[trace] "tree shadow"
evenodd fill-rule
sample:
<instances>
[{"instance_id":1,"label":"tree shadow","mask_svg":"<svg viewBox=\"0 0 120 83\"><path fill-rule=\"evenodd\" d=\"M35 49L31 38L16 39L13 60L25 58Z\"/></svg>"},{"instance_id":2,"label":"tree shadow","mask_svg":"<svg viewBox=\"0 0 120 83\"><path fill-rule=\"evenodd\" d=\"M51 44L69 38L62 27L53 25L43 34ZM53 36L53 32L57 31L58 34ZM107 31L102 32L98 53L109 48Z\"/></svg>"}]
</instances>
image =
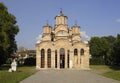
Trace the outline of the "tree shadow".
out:
<instances>
[{"instance_id":1,"label":"tree shadow","mask_svg":"<svg viewBox=\"0 0 120 83\"><path fill-rule=\"evenodd\" d=\"M115 70L120 70L120 66L114 65L113 66L109 66L110 69Z\"/></svg>"},{"instance_id":2,"label":"tree shadow","mask_svg":"<svg viewBox=\"0 0 120 83\"><path fill-rule=\"evenodd\" d=\"M0 65L0 70L7 70L11 67L10 64L5 64L1 66Z\"/></svg>"}]
</instances>

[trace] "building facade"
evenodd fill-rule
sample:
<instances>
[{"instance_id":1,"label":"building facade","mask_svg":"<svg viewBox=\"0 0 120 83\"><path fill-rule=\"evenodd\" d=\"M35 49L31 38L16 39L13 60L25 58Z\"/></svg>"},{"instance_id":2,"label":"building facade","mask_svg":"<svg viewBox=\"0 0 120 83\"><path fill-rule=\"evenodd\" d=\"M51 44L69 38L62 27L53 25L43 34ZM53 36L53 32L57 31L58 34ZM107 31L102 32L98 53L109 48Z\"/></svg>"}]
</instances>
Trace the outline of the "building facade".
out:
<instances>
[{"instance_id":1,"label":"building facade","mask_svg":"<svg viewBox=\"0 0 120 83\"><path fill-rule=\"evenodd\" d=\"M68 26L67 21L68 17L63 14L61 10L60 13L60 14L55 17L55 26L53 27L47 24L44 26L43 27L43 31L42 38L40 42L36 43L36 68L39 69L47 69L49 68L56 69L54 68L59 69L63 68L68 69L74 69L72 68L79 69L89 69L89 45L82 42L80 34L80 26L76 26L78 25L76 24L70 28Z\"/></svg>"}]
</instances>

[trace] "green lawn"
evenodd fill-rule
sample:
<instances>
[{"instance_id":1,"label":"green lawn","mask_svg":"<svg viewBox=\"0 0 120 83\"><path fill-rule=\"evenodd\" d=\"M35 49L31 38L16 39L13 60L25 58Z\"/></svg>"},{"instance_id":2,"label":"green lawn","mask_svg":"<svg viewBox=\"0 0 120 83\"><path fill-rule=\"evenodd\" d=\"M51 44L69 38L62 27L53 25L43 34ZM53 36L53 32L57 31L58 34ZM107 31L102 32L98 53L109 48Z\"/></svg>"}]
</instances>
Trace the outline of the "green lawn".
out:
<instances>
[{"instance_id":1,"label":"green lawn","mask_svg":"<svg viewBox=\"0 0 120 83\"><path fill-rule=\"evenodd\" d=\"M9 71L5 69L1 70L0 71L0 83L17 83L31 75L35 73L36 72L37 72L35 68L36 67L18 67L18 70L15 72L7 72Z\"/></svg>"},{"instance_id":2,"label":"green lawn","mask_svg":"<svg viewBox=\"0 0 120 83\"><path fill-rule=\"evenodd\" d=\"M110 78L117 80L119 80L120 82L120 70L112 70L114 71L109 71L102 74L102 75L107 77Z\"/></svg>"},{"instance_id":3,"label":"green lawn","mask_svg":"<svg viewBox=\"0 0 120 83\"><path fill-rule=\"evenodd\" d=\"M38 71L34 68L36 67L18 67L18 70L15 72L8 72L8 67L6 67L1 70L0 71L0 83L17 83L29 76L35 73L36 72ZM112 67L112 69L110 66L100 65L92 65L90 66L92 71L92 72L102 75L106 77L111 78L117 80L119 80L120 82L120 68L116 67Z\"/></svg>"},{"instance_id":4,"label":"green lawn","mask_svg":"<svg viewBox=\"0 0 120 83\"><path fill-rule=\"evenodd\" d=\"M120 67L112 67L104 65L92 65L90 66L92 70L92 72L95 72L96 73L104 76L110 78L117 80L119 80L120 82Z\"/></svg>"}]
</instances>

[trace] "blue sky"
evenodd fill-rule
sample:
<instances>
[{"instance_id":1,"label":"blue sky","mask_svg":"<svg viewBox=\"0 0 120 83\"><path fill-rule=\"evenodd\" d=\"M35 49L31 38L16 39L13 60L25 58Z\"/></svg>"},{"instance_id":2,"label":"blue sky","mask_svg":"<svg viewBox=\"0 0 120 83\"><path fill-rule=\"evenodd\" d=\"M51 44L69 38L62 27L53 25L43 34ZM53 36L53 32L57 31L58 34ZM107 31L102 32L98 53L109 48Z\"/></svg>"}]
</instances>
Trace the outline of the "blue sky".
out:
<instances>
[{"instance_id":1,"label":"blue sky","mask_svg":"<svg viewBox=\"0 0 120 83\"><path fill-rule=\"evenodd\" d=\"M2 2L8 7L8 11L16 17L17 23L20 29L20 31L16 37L16 39L18 46L23 46L26 48L31 49L35 49L36 38L37 38L39 34L41 34L43 30L43 26L46 24L46 20L48 20L49 25L54 26L54 21L55 23L54 17L59 14L60 8L62 8L63 12L67 17L68 15L68 26L71 27L75 24L75 20L77 20L77 25L81 26L81 30L82 32L87 34L89 37L98 36L107 36L111 35L115 36L119 33L120 35L120 0L0 0L0 2Z\"/></svg>"}]
</instances>

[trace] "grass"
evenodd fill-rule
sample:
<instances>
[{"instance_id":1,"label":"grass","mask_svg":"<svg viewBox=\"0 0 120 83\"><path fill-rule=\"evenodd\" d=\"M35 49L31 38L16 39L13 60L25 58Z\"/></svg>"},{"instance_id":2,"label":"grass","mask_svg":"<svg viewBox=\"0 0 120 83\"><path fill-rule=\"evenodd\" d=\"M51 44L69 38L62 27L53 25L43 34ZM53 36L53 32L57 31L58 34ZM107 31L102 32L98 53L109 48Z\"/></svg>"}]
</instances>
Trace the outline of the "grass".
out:
<instances>
[{"instance_id":1,"label":"grass","mask_svg":"<svg viewBox=\"0 0 120 83\"><path fill-rule=\"evenodd\" d=\"M15 72L8 72L8 69L7 68L0 70L0 83L17 83L31 75L35 73L36 72L37 72L35 69L35 67L18 67L18 70ZM7 70L6 71L6 69L7 69Z\"/></svg>"},{"instance_id":2,"label":"grass","mask_svg":"<svg viewBox=\"0 0 120 83\"><path fill-rule=\"evenodd\" d=\"M117 80L119 80L120 82L120 67L114 66L110 67L112 66L100 65L92 65L90 66L92 70L92 72L93 72L104 76L110 78Z\"/></svg>"},{"instance_id":3,"label":"grass","mask_svg":"<svg viewBox=\"0 0 120 83\"><path fill-rule=\"evenodd\" d=\"M120 82L120 70L112 70L114 71L109 71L102 74L102 75L107 77L110 78L117 80L119 80Z\"/></svg>"},{"instance_id":4,"label":"grass","mask_svg":"<svg viewBox=\"0 0 120 83\"><path fill-rule=\"evenodd\" d=\"M90 65L90 68L93 69L110 69L109 66L103 65Z\"/></svg>"}]
</instances>

